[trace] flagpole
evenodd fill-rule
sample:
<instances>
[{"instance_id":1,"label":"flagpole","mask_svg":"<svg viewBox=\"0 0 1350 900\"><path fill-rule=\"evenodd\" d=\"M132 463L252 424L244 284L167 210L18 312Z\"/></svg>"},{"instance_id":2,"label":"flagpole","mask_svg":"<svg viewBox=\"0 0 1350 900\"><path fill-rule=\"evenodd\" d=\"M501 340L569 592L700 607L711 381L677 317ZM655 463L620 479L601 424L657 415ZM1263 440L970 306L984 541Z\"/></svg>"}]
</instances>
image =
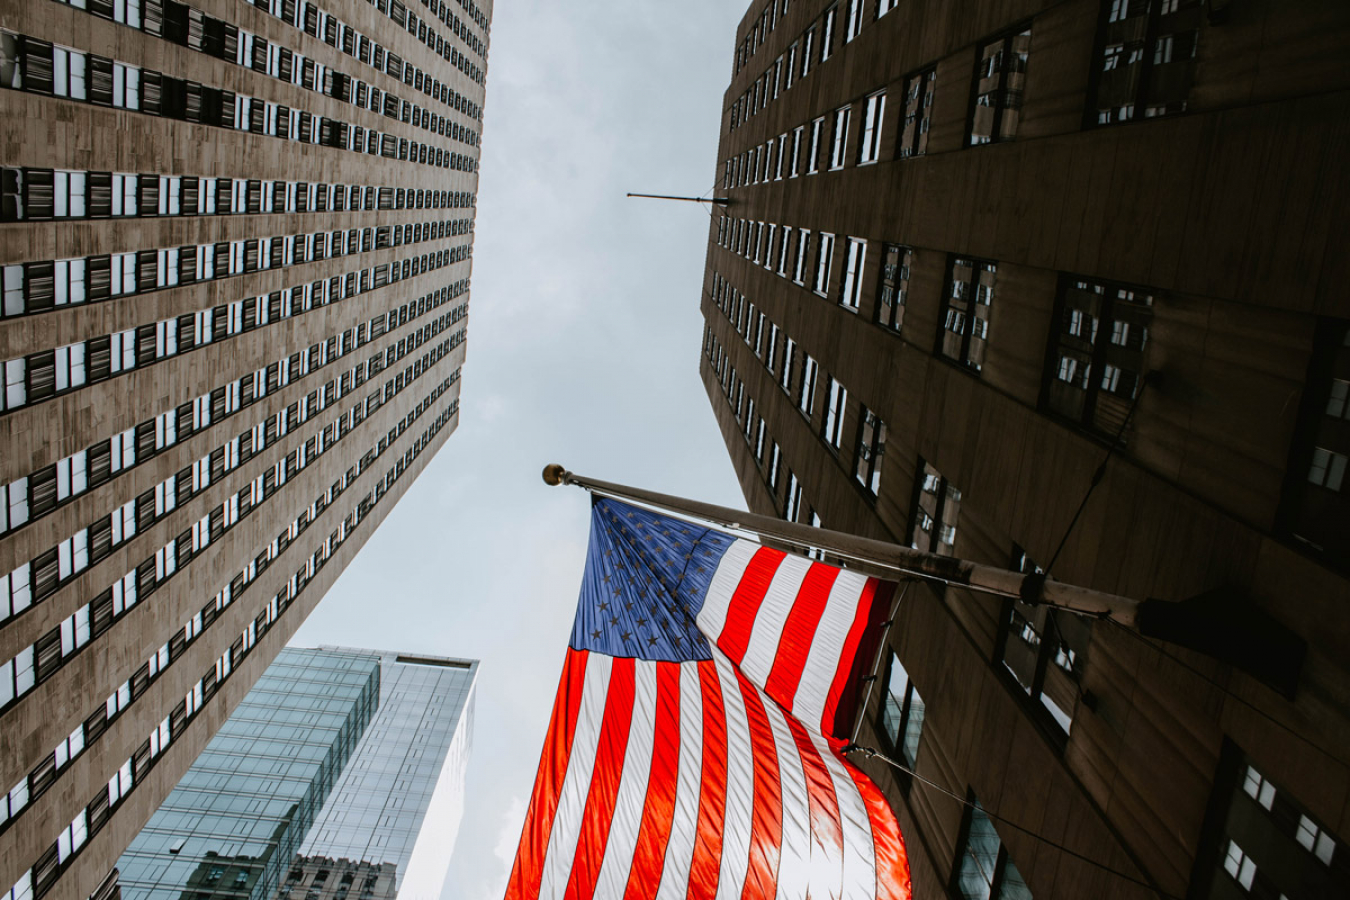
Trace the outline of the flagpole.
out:
<instances>
[{"instance_id":1,"label":"flagpole","mask_svg":"<svg viewBox=\"0 0 1350 900\"><path fill-rule=\"evenodd\" d=\"M1047 579L1044 575L1019 572L920 551L897 544L811 526L629 486L577 475L554 463L544 468L543 479L550 486L573 485L621 500L630 500L737 529L745 530L803 546L818 548L853 562L849 567L892 579L898 573L931 578L979 592L1019 599L1031 605L1043 604L1091 616L1109 618L1130 629L1137 630L1138 600Z\"/></svg>"}]
</instances>

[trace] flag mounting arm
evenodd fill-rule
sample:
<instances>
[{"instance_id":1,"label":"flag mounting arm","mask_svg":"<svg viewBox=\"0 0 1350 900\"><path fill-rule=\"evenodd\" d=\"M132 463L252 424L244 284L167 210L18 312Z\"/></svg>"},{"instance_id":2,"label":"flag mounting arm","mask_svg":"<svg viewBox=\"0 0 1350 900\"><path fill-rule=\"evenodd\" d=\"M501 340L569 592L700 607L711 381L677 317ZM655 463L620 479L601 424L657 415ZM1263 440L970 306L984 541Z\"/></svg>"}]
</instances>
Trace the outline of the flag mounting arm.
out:
<instances>
[{"instance_id":1,"label":"flag mounting arm","mask_svg":"<svg viewBox=\"0 0 1350 900\"><path fill-rule=\"evenodd\" d=\"M1201 653L1242 670L1290 699L1295 696L1307 650L1306 640L1264 610L1244 589L1225 585L1176 602L1151 598L1141 601L1048 579L1044 574L1019 572L924 552L892 543L790 522L771 517L580 476L554 463L542 471L547 485L571 484L599 494L631 501L800 546L818 548L846 561L847 568L892 580L898 574L930 578L978 592L1050 606L1083 615L1108 619L1131 631Z\"/></svg>"},{"instance_id":2,"label":"flag mounting arm","mask_svg":"<svg viewBox=\"0 0 1350 900\"><path fill-rule=\"evenodd\" d=\"M1138 602L1125 597L1046 579L1043 575L1022 573L921 551L893 543L781 520L776 518L577 475L554 463L543 469L543 480L550 485L573 485L621 500L631 500L736 529L749 531L805 547L815 547L847 560L849 568L893 579L897 573L931 578L975 591L1019 599L1027 604L1043 604L1091 616L1110 618L1128 628L1137 630Z\"/></svg>"}]
</instances>

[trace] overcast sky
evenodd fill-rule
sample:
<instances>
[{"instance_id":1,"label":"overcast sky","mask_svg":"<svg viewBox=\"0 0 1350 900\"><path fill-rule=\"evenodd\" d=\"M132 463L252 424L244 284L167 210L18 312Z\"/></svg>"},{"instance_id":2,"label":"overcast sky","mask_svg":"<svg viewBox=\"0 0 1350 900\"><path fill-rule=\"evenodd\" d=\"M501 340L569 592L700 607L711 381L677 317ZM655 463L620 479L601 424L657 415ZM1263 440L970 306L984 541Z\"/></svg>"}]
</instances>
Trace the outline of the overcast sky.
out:
<instances>
[{"instance_id":1,"label":"overcast sky","mask_svg":"<svg viewBox=\"0 0 1350 900\"><path fill-rule=\"evenodd\" d=\"M745 508L697 371L703 323L698 311L709 219L704 205L623 198L627 191L699 195L713 187L721 96L730 78L734 29L746 6L737 0L498 0L492 26L467 349L459 427L292 640L294 646L332 643L482 659L466 813L442 896L446 900L499 900L503 895L569 635L583 566L590 504L581 489L544 487L539 470L552 461L581 473ZM400 900L436 900L405 883Z\"/></svg>"}]
</instances>

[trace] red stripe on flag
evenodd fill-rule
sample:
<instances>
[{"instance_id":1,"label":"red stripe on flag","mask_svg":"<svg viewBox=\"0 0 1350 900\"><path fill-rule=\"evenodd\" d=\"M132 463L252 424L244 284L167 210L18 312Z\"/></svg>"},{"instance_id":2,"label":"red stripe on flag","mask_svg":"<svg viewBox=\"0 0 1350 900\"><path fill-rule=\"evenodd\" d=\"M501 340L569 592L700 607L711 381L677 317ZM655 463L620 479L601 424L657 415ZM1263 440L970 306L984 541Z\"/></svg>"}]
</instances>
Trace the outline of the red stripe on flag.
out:
<instances>
[{"instance_id":1,"label":"red stripe on flag","mask_svg":"<svg viewBox=\"0 0 1350 900\"><path fill-rule=\"evenodd\" d=\"M703 726L702 748L703 752L697 828L689 879L688 900L711 900L716 894L719 878L726 799L727 765L727 732L724 708L716 665L713 661L699 661L698 666L702 699Z\"/></svg>"},{"instance_id":2,"label":"red stripe on flag","mask_svg":"<svg viewBox=\"0 0 1350 900\"><path fill-rule=\"evenodd\" d=\"M633 713L635 688L635 661L631 658L617 658L613 661L608 694L596 754L595 763L568 885L564 900L588 900L592 897L603 860L623 769Z\"/></svg>"},{"instance_id":3,"label":"red stripe on flag","mask_svg":"<svg viewBox=\"0 0 1350 900\"><path fill-rule=\"evenodd\" d=\"M835 721L841 698L850 675L860 642L868 625L877 591L878 579L868 578L860 596L853 623L850 628L828 697L819 727L821 732L836 745L842 742L838 735L847 731L847 724L841 729Z\"/></svg>"},{"instance_id":4,"label":"red stripe on flag","mask_svg":"<svg viewBox=\"0 0 1350 900\"><path fill-rule=\"evenodd\" d=\"M743 899L775 898L782 840L782 791L776 744L758 691L742 677L740 684L750 730L754 771L754 795L748 867L742 895Z\"/></svg>"},{"instance_id":5,"label":"red stripe on flag","mask_svg":"<svg viewBox=\"0 0 1350 900\"><path fill-rule=\"evenodd\" d=\"M765 547L758 549L750 561L729 603L726 621L720 634L717 638L717 645L737 667L742 662L750 639L758 612L779 565L786 555L783 551Z\"/></svg>"},{"instance_id":6,"label":"red stripe on flag","mask_svg":"<svg viewBox=\"0 0 1350 900\"><path fill-rule=\"evenodd\" d=\"M807 573L783 627L776 657L765 686L765 692L785 710L791 711L817 628L825 610L834 584L841 570L819 563L813 563Z\"/></svg>"},{"instance_id":7,"label":"red stripe on flag","mask_svg":"<svg viewBox=\"0 0 1350 900\"><path fill-rule=\"evenodd\" d=\"M680 713L680 663L659 661L656 665L657 694L655 732L648 789L625 896L629 900L649 900L656 895L660 884L676 801L681 730Z\"/></svg>"},{"instance_id":8,"label":"red stripe on flag","mask_svg":"<svg viewBox=\"0 0 1350 900\"><path fill-rule=\"evenodd\" d=\"M860 794L867 810L872 832L876 873L876 900L911 900L911 880L906 848L897 822L891 808L880 791L868 776L839 756Z\"/></svg>"},{"instance_id":9,"label":"red stripe on flag","mask_svg":"<svg viewBox=\"0 0 1350 900\"><path fill-rule=\"evenodd\" d=\"M553 821L567 768L580 706L589 652L568 649L548 730L545 737L539 766L520 842L504 900L532 900L538 896Z\"/></svg>"},{"instance_id":10,"label":"red stripe on flag","mask_svg":"<svg viewBox=\"0 0 1350 900\"><path fill-rule=\"evenodd\" d=\"M809 802L812 841L810 867L813 900L841 897L843 874L843 835L838 806L831 777L814 744L802 725L790 715L784 718L792 733L803 767Z\"/></svg>"}]
</instances>

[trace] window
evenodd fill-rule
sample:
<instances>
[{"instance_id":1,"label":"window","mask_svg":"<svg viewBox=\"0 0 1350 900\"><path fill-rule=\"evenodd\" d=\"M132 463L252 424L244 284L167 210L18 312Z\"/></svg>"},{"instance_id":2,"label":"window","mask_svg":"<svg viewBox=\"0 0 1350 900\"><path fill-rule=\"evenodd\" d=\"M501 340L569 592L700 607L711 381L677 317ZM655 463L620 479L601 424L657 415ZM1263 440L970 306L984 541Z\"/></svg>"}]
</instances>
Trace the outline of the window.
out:
<instances>
[{"instance_id":1,"label":"window","mask_svg":"<svg viewBox=\"0 0 1350 900\"><path fill-rule=\"evenodd\" d=\"M1142 385L1145 368L1145 355L1152 316L1153 296L1141 289L1073 277L1062 280L1057 313L1058 329L1051 339L1045 384L1044 407L1087 428L1112 437L1118 434Z\"/></svg>"},{"instance_id":2,"label":"window","mask_svg":"<svg viewBox=\"0 0 1350 900\"><path fill-rule=\"evenodd\" d=\"M863 269L865 260L866 244L865 240L854 238L845 238L845 267L840 302L846 308L857 311L860 305Z\"/></svg>"},{"instance_id":3,"label":"window","mask_svg":"<svg viewBox=\"0 0 1350 900\"><path fill-rule=\"evenodd\" d=\"M1015 136L1021 106L1029 51L1031 30L1029 26L1022 30L1009 33L981 46L975 76L973 106L966 143L970 146L1009 140Z\"/></svg>"},{"instance_id":4,"label":"window","mask_svg":"<svg viewBox=\"0 0 1350 900\"><path fill-rule=\"evenodd\" d=\"M1018 600L1006 599L1002 609L1000 631L996 641L995 660L1027 696L1042 709L1041 721L1050 721L1066 735L1070 732L1079 694L1082 675L1091 634L1091 619L1041 605L1029 606ZM1018 572L1043 574L1022 549L1015 546L1010 567Z\"/></svg>"},{"instance_id":5,"label":"window","mask_svg":"<svg viewBox=\"0 0 1350 900\"><path fill-rule=\"evenodd\" d=\"M865 0L848 0L848 7L845 37L845 43L850 42L859 35L864 23L864 12Z\"/></svg>"},{"instance_id":6,"label":"window","mask_svg":"<svg viewBox=\"0 0 1350 900\"><path fill-rule=\"evenodd\" d=\"M918 483L916 487L914 504L915 512L911 535L911 548L944 556L953 556L959 520L961 492L947 481L932 465L920 459Z\"/></svg>"},{"instance_id":7,"label":"window","mask_svg":"<svg viewBox=\"0 0 1350 900\"><path fill-rule=\"evenodd\" d=\"M1273 784L1268 775L1232 742L1227 740L1222 750L1206 821L1208 825L1198 849L1192 895L1216 900L1246 893L1259 897L1331 897L1344 892L1335 886L1350 883L1350 850L1323 826L1319 820L1288 791Z\"/></svg>"},{"instance_id":8,"label":"window","mask_svg":"<svg viewBox=\"0 0 1350 900\"><path fill-rule=\"evenodd\" d=\"M815 174L819 172L820 155L824 133L825 117L819 117L811 122L811 133L807 159L807 174Z\"/></svg>"},{"instance_id":9,"label":"window","mask_svg":"<svg viewBox=\"0 0 1350 900\"><path fill-rule=\"evenodd\" d=\"M878 324L898 332L902 329L913 252L911 248L892 244L884 244L882 250L882 263L876 313Z\"/></svg>"},{"instance_id":10,"label":"window","mask_svg":"<svg viewBox=\"0 0 1350 900\"><path fill-rule=\"evenodd\" d=\"M816 384L818 373L818 362L808 354L803 353L803 373L798 395L798 409L809 420L813 414Z\"/></svg>"},{"instance_id":11,"label":"window","mask_svg":"<svg viewBox=\"0 0 1350 900\"><path fill-rule=\"evenodd\" d=\"M802 499L802 486L795 475L789 471L783 518L789 522L796 522L801 509Z\"/></svg>"},{"instance_id":12,"label":"window","mask_svg":"<svg viewBox=\"0 0 1350 900\"><path fill-rule=\"evenodd\" d=\"M846 106L838 109L833 114L831 148L829 167L833 171L844 167L845 161L845 153L851 108Z\"/></svg>"},{"instance_id":13,"label":"window","mask_svg":"<svg viewBox=\"0 0 1350 900\"><path fill-rule=\"evenodd\" d=\"M784 350L780 384L785 393L791 396L796 352L796 345L794 339L787 337Z\"/></svg>"},{"instance_id":14,"label":"window","mask_svg":"<svg viewBox=\"0 0 1350 900\"><path fill-rule=\"evenodd\" d=\"M977 373L982 369L988 336L990 313L995 284L996 264L986 261L952 257L938 341L938 352L946 358L965 365Z\"/></svg>"},{"instance_id":15,"label":"window","mask_svg":"<svg viewBox=\"0 0 1350 900\"><path fill-rule=\"evenodd\" d=\"M891 651L885 680L886 688L880 711L880 729L889 742L891 751L912 769L916 764L925 710L925 705L896 654Z\"/></svg>"},{"instance_id":16,"label":"window","mask_svg":"<svg viewBox=\"0 0 1350 900\"><path fill-rule=\"evenodd\" d=\"M813 280L813 288L816 293L823 296L827 295L829 282L830 270L834 244L834 235L822 232L819 237L815 270Z\"/></svg>"},{"instance_id":17,"label":"window","mask_svg":"<svg viewBox=\"0 0 1350 900\"><path fill-rule=\"evenodd\" d=\"M905 93L905 108L903 130L899 140L898 157L909 158L926 153L935 88L936 67L931 67L909 77L906 82Z\"/></svg>"},{"instance_id":18,"label":"window","mask_svg":"<svg viewBox=\"0 0 1350 900\"><path fill-rule=\"evenodd\" d=\"M881 465L886 439L886 427L884 421L864 405L860 412L859 431L855 456L855 479L874 497L878 494L881 477Z\"/></svg>"},{"instance_id":19,"label":"window","mask_svg":"<svg viewBox=\"0 0 1350 900\"><path fill-rule=\"evenodd\" d=\"M953 872L953 895L969 900L1031 900L1031 893L1001 842L993 823L976 797L971 792Z\"/></svg>"},{"instance_id":20,"label":"window","mask_svg":"<svg viewBox=\"0 0 1350 900\"><path fill-rule=\"evenodd\" d=\"M789 177L794 178L799 176L800 172L800 168L801 154L805 130L805 126L799 126L793 130L790 154Z\"/></svg>"},{"instance_id":21,"label":"window","mask_svg":"<svg viewBox=\"0 0 1350 900\"><path fill-rule=\"evenodd\" d=\"M793 280L798 284L805 284L807 261L809 257L810 237L811 233L808 229L802 228L797 232L796 253L793 269Z\"/></svg>"},{"instance_id":22,"label":"window","mask_svg":"<svg viewBox=\"0 0 1350 900\"><path fill-rule=\"evenodd\" d=\"M844 386L831 377L828 382L826 416L824 426L823 436L829 446L837 452L841 447L844 418L847 401L847 391Z\"/></svg>"},{"instance_id":23,"label":"window","mask_svg":"<svg viewBox=\"0 0 1350 900\"><path fill-rule=\"evenodd\" d=\"M868 97L865 101L863 131L860 143L859 164L875 163L879 158L879 151L885 105L885 95L883 91Z\"/></svg>"},{"instance_id":24,"label":"window","mask_svg":"<svg viewBox=\"0 0 1350 900\"><path fill-rule=\"evenodd\" d=\"M838 10L837 5L829 8L824 15L822 25L821 50L821 63L829 59L833 51L833 41Z\"/></svg>"},{"instance_id":25,"label":"window","mask_svg":"<svg viewBox=\"0 0 1350 900\"><path fill-rule=\"evenodd\" d=\"M1350 530L1344 527L1350 512L1350 482L1346 478L1350 462L1350 428L1345 424L1350 412L1350 322L1327 318L1318 320L1278 513L1279 528L1306 548L1321 554L1329 563L1342 569L1350 564Z\"/></svg>"},{"instance_id":26,"label":"window","mask_svg":"<svg viewBox=\"0 0 1350 900\"><path fill-rule=\"evenodd\" d=\"M802 39L801 70L800 75L802 78L806 77L810 70L812 63L816 28L813 24L804 34Z\"/></svg>"},{"instance_id":27,"label":"window","mask_svg":"<svg viewBox=\"0 0 1350 900\"><path fill-rule=\"evenodd\" d=\"M1098 59L1093 71L1093 100L1088 109L1089 121L1103 125L1178 113L1186 110L1198 45L1203 12L1201 0L1105 0L1097 38Z\"/></svg>"}]
</instances>

